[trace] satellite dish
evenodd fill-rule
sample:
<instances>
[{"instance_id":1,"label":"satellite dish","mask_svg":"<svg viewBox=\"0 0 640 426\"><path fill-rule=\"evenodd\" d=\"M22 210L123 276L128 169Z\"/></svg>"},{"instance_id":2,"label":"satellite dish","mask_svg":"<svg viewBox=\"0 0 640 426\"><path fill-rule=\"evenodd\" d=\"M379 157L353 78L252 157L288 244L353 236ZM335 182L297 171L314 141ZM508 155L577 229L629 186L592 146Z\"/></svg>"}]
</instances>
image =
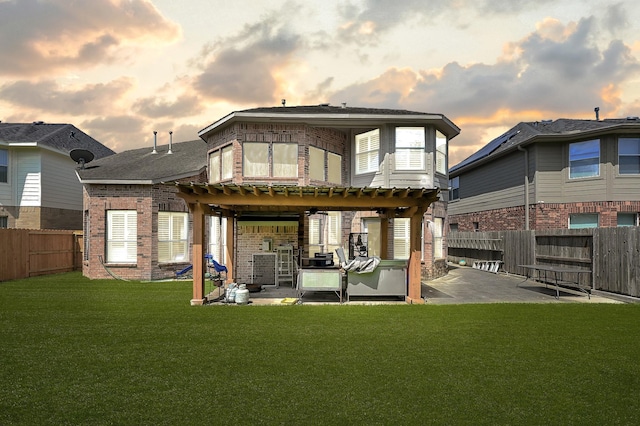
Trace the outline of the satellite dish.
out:
<instances>
[{"instance_id":1,"label":"satellite dish","mask_svg":"<svg viewBox=\"0 0 640 426\"><path fill-rule=\"evenodd\" d=\"M91 151L84 149L72 149L69 154L72 160L79 164L83 170L85 164L90 162L94 159L94 155Z\"/></svg>"}]
</instances>

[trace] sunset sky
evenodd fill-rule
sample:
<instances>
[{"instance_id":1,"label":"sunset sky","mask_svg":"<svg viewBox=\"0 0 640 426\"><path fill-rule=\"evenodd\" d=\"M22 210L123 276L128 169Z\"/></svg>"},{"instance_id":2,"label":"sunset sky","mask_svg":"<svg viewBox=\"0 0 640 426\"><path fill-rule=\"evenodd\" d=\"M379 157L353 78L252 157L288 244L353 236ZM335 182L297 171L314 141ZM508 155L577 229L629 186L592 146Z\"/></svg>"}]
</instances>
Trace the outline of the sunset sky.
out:
<instances>
[{"instance_id":1,"label":"sunset sky","mask_svg":"<svg viewBox=\"0 0 640 426\"><path fill-rule=\"evenodd\" d=\"M153 131L158 130L158 144L167 144L172 129L174 142L196 139L198 130L231 112L261 106L279 106L282 98L289 106L326 104L403 109L445 114L463 130L450 144L451 166L519 122L563 118L595 119L594 107L600 107L600 118L640 116L640 11L637 1L479 0L324 0L320 1L300 0L153 0L0 0L0 121L25 122L71 123L118 152L153 144Z\"/></svg>"}]
</instances>

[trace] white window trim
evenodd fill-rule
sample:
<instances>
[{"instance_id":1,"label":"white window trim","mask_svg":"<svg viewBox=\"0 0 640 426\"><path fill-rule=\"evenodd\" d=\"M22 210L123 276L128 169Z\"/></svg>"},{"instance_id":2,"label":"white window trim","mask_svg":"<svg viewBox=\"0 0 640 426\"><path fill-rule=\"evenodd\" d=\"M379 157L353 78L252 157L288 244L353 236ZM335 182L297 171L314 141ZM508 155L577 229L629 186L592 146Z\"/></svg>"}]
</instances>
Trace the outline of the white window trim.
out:
<instances>
[{"instance_id":1,"label":"white window trim","mask_svg":"<svg viewBox=\"0 0 640 426\"><path fill-rule=\"evenodd\" d=\"M368 132L356 135L355 140L356 150L355 159L355 174L361 174L379 172L379 166L380 133L379 129L375 129Z\"/></svg>"},{"instance_id":2,"label":"white window trim","mask_svg":"<svg viewBox=\"0 0 640 426\"><path fill-rule=\"evenodd\" d=\"M136 210L108 210L107 213L107 263L137 264L137 214ZM122 222L122 229L114 229L114 225L117 220Z\"/></svg>"},{"instance_id":3,"label":"white window trim","mask_svg":"<svg viewBox=\"0 0 640 426\"><path fill-rule=\"evenodd\" d=\"M184 262L188 261L188 214L183 212L158 212L158 263L165 263ZM166 251L166 256L162 253Z\"/></svg>"},{"instance_id":4,"label":"white window trim","mask_svg":"<svg viewBox=\"0 0 640 426\"><path fill-rule=\"evenodd\" d=\"M425 170L425 152L426 140L424 127L396 127L395 132L395 170L400 171L416 171Z\"/></svg>"}]
</instances>

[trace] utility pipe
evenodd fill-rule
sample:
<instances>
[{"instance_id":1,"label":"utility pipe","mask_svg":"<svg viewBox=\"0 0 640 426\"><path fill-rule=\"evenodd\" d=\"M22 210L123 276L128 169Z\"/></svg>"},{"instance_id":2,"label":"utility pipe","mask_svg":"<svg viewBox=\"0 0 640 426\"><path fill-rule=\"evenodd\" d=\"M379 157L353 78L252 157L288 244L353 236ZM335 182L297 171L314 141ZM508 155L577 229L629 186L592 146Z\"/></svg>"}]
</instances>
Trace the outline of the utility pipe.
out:
<instances>
[{"instance_id":1,"label":"utility pipe","mask_svg":"<svg viewBox=\"0 0 640 426\"><path fill-rule=\"evenodd\" d=\"M524 180L525 216L525 230L529 230L529 180L528 176L529 174L528 151L521 146L517 146L517 150L524 152L525 166L524 171Z\"/></svg>"}]
</instances>

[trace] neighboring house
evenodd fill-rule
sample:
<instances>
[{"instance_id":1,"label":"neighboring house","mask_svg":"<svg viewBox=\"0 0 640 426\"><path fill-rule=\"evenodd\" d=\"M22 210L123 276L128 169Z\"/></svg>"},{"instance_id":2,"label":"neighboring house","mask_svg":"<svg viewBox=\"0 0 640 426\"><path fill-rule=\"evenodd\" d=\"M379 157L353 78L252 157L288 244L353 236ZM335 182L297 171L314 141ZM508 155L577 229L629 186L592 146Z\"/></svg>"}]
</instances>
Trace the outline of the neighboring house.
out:
<instances>
[{"instance_id":1,"label":"neighboring house","mask_svg":"<svg viewBox=\"0 0 640 426\"><path fill-rule=\"evenodd\" d=\"M75 170L78 165L70 158L69 153L74 149L84 149L92 152L96 159L115 154L112 150L103 145L71 124L49 124L41 122L32 123L0 123L0 228L56 229L82 229L82 186L76 178Z\"/></svg>"},{"instance_id":2,"label":"neighboring house","mask_svg":"<svg viewBox=\"0 0 640 426\"><path fill-rule=\"evenodd\" d=\"M173 144L156 147L147 147L123 152L93 162L84 169L77 169L78 178L84 187L84 252L83 275L93 279L113 276L124 279L151 280L173 277L176 271L190 265L191 220L186 203L176 195L176 188L161 183L167 181L206 182L207 147L202 139L192 141Z\"/></svg>"},{"instance_id":3,"label":"neighboring house","mask_svg":"<svg viewBox=\"0 0 640 426\"><path fill-rule=\"evenodd\" d=\"M299 263L320 253L332 253L340 246L350 255L349 247L364 236L368 255L376 255L384 259L407 259L409 264L409 301L420 299L420 279L444 273L446 266L446 250L442 236L446 215L445 203L438 202L441 189L448 185L447 167L448 141L459 134L459 128L444 115L398 110L323 105L313 106L259 108L231 113L201 130L198 135L202 140L188 143L193 167L182 166L173 153L175 171L169 172L157 162L169 154L154 154L147 148L128 164L132 169L127 179L114 168L128 169L120 163L127 152L93 164L97 168L78 171L85 188L89 242L84 274L93 278L105 276L106 270L125 278L152 279L167 277L181 266L182 257L161 261L159 213L189 212L187 219L191 232L187 245L192 249L186 254L193 264L194 293L192 303L199 304L204 300L204 254L209 253L229 268L228 279L249 284L258 276L255 255L290 246ZM147 169L155 171L152 179L141 173Z\"/></svg>"},{"instance_id":4,"label":"neighboring house","mask_svg":"<svg viewBox=\"0 0 640 426\"><path fill-rule=\"evenodd\" d=\"M550 121L520 123L488 144L476 153L449 170L450 183L448 210L450 231L479 231L632 226L639 226L640 198L640 120L637 116L624 119L587 120L561 119Z\"/></svg>"}]
</instances>

